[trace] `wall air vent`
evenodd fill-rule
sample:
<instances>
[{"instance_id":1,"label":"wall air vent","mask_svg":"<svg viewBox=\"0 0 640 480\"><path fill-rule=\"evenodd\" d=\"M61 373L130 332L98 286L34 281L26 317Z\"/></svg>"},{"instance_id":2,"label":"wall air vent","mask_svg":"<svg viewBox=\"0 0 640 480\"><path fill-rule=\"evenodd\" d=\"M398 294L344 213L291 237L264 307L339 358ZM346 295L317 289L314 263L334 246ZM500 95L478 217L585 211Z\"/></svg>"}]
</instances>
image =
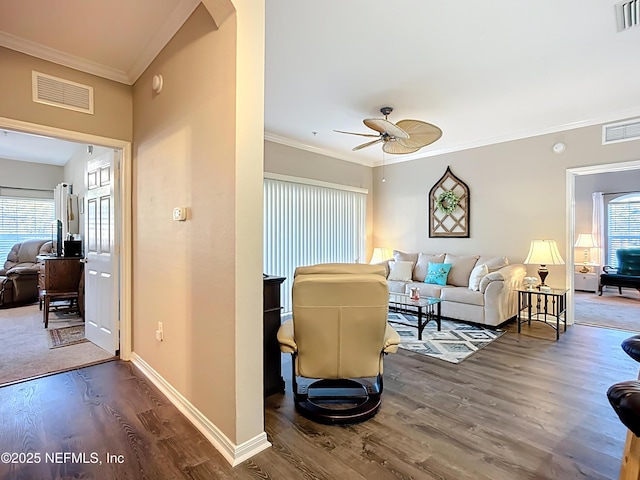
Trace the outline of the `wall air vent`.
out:
<instances>
[{"instance_id":1,"label":"wall air vent","mask_svg":"<svg viewBox=\"0 0 640 480\"><path fill-rule=\"evenodd\" d=\"M637 118L621 122L605 125L602 128L602 145L640 139L640 118Z\"/></svg>"},{"instance_id":2,"label":"wall air vent","mask_svg":"<svg viewBox=\"0 0 640 480\"><path fill-rule=\"evenodd\" d=\"M620 32L628 29L632 27L636 27L640 25L640 0L625 0L615 5L617 22L617 30Z\"/></svg>"},{"instance_id":3,"label":"wall air vent","mask_svg":"<svg viewBox=\"0 0 640 480\"><path fill-rule=\"evenodd\" d=\"M60 78L34 71L32 71L32 91L33 101L39 103L72 110L79 112L90 114L94 114L93 88L89 86L84 85Z\"/></svg>"}]
</instances>

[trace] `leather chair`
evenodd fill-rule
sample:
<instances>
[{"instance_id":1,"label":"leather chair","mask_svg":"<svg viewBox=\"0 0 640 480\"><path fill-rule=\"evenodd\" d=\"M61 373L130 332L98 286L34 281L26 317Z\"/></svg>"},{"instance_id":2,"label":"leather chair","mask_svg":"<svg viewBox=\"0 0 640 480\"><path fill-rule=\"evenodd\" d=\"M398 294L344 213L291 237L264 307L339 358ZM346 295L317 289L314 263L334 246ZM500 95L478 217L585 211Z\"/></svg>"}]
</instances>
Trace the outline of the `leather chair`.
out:
<instances>
[{"instance_id":1,"label":"leather chair","mask_svg":"<svg viewBox=\"0 0 640 480\"><path fill-rule=\"evenodd\" d=\"M623 248L616 250L616 255L618 262L618 270L609 270L613 267L607 266L603 267L605 272L600 275L599 288L599 295L602 295L603 287L608 286L613 286L618 287L620 295L623 287L634 288L640 290L640 248Z\"/></svg>"},{"instance_id":2,"label":"leather chair","mask_svg":"<svg viewBox=\"0 0 640 480\"><path fill-rule=\"evenodd\" d=\"M38 284L39 268L36 257L38 255L47 255L51 253L52 241L45 239L31 239L15 244L9 253L3 267L0 271L0 307L24 305L38 300Z\"/></svg>"},{"instance_id":3,"label":"leather chair","mask_svg":"<svg viewBox=\"0 0 640 480\"><path fill-rule=\"evenodd\" d=\"M277 333L281 351L292 354L292 386L296 410L304 416L319 423L332 424L357 423L373 417L381 407L383 355L396 352L401 339L398 334L387 322L388 302L388 288L384 266L360 264L320 264L320 265L296 268L292 290L292 319L284 322Z\"/></svg>"}]
</instances>

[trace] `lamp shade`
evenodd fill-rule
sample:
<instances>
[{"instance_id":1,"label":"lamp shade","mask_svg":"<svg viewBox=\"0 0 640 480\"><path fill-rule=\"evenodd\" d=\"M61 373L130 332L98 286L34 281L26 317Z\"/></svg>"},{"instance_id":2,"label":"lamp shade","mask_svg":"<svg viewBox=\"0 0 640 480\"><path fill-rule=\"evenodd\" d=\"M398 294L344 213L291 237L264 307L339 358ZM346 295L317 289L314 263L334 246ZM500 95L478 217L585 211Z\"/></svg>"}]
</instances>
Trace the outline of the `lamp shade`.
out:
<instances>
[{"instance_id":1,"label":"lamp shade","mask_svg":"<svg viewBox=\"0 0 640 480\"><path fill-rule=\"evenodd\" d=\"M565 263L560 254L555 240L533 240L531 243L529 253L524 262L526 264L553 265L562 265Z\"/></svg>"},{"instance_id":2,"label":"lamp shade","mask_svg":"<svg viewBox=\"0 0 640 480\"><path fill-rule=\"evenodd\" d=\"M576 247L583 248L593 248L597 247L592 234L586 234L582 233L584 234L579 234L575 244L574 246Z\"/></svg>"},{"instance_id":3,"label":"lamp shade","mask_svg":"<svg viewBox=\"0 0 640 480\"><path fill-rule=\"evenodd\" d=\"M379 263L389 259L393 258L392 251L388 248L378 247L374 249L370 262L370 264Z\"/></svg>"}]
</instances>

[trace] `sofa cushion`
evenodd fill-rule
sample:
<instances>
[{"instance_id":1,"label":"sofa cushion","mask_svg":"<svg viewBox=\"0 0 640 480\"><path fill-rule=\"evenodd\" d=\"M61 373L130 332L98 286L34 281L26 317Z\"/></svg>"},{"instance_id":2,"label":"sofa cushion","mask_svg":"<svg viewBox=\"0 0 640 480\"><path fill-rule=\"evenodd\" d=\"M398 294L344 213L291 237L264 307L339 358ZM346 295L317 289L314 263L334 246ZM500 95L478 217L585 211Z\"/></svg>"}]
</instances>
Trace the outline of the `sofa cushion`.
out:
<instances>
[{"instance_id":1,"label":"sofa cushion","mask_svg":"<svg viewBox=\"0 0 640 480\"><path fill-rule=\"evenodd\" d=\"M450 286L443 286L435 284L429 284L422 282L412 282L408 283L405 283L405 289L404 293L409 294L411 288L418 288L420 293L420 297L441 298L441 292L446 289L455 288Z\"/></svg>"},{"instance_id":2,"label":"sofa cushion","mask_svg":"<svg viewBox=\"0 0 640 480\"><path fill-rule=\"evenodd\" d=\"M445 254L433 254L419 253L416 265L415 265L413 273L413 280L420 282L424 282L426 276L428 272L428 263L444 263Z\"/></svg>"},{"instance_id":3,"label":"sofa cushion","mask_svg":"<svg viewBox=\"0 0 640 480\"><path fill-rule=\"evenodd\" d=\"M390 293L400 293L404 294L405 292L405 288L408 282L391 280L388 279L387 281L389 288Z\"/></svg>"},{"instance_id":4,"label":"sofa cushion","mask_svg":"<svg viewBox=\"0 0 640 480\"><path fill-rule=\"evenodd\" d=\"M447 284L447 279L451 269L451 264L445 263L431 263L431 261L428 265L428 271L424 281L426 283L432 284L443 285L443 286Z\"/></svg>"},{"instance_id":5,"label":"sofa cushion","mask_svg":"<svg viewBox=\"0 0 640 480\"><path fill-rule=\"evenodd\" d=\"M388 280L404 281L406 282L411 281L412 272L414 264L410 261L395 261L389 262L390 270Z\"/></svg>"},{"instance_id":6,"label":"sofa cushion","mask_svg":"<svg viewBox=\"0 0 640 480\"><path fill-rule=\"evenodd\" d=\"M500 269L510 264L506 257L498 256L494 257L486 255L482 255L477 261L476 265L486 264L490 273Z\"/></svg>"},{"instance_id":7,"label":"sofa cushion","mask_svg":"<svg viewBox=\"0 0 640 480\"><path fill-rule=\"evenodd\" d=\"M479 258L479 255L471 256L460 256L447 253L445 257L445 263L449 263L452 265L447 282L452 285L468 287L470 274L476 263Z\"/></svg>"},{"instance_id":8,"label":"sofa cushion","mask_svg":"<svg viewBox=\"0 0 640 480\"><path fill-rule=\"evenodd\" d=\"M475 266L471 272L469 280L469 284L468 289L478 291L479 289L480 282L483 277L489 273L487 265L483 263Z\"/></svg>"},{"instance_id":9,"label":"sofa cushion","mask_svg":"<svg viewBox=\"0 0 640 480\"><path fill-rule=\"evenodd\" d=\"M484 305L484 295L480 292L471 290L468 288L456 287L458 288L447 288L442 290L440 298L444 301L482 306Z\"/></svg>"},{"instance_id":10,"label":"sofa cushion","mask_svg":"<svg viewBox=\"0 0 640 480\"><path fill-rule=\"evenodd\" d=\"M494 281L504 281L504 277L501 272L495 271L497 272L492 272L486 275L481 279L479 287L479 291L483 294L489 284Z\"/></svg>"}]
</instances>

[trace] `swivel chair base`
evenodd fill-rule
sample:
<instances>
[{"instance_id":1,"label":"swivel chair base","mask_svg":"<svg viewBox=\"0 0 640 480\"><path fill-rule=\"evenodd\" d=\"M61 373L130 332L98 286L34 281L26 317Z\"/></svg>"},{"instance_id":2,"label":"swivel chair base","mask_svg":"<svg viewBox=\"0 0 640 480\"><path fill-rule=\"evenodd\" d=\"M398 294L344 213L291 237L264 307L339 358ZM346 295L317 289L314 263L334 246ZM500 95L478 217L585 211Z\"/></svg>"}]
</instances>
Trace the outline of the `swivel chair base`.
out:
<instances>
[{"instance_id":1,"label":"swivel chair base","mask_svg":"<svg viewBox=\"0 0 640 480\"><path fill-rule=\"evenodd\" d=\"M302 388L304 393L300 393L294 379L293 387L295 408L302 416L318 423L339 425L360 423L373 417L378 411L381 405L382 378L378 377L376 384L372 386L360 381L351 379L326 379L316 381Z\"/></svg>"}]
</instances>

